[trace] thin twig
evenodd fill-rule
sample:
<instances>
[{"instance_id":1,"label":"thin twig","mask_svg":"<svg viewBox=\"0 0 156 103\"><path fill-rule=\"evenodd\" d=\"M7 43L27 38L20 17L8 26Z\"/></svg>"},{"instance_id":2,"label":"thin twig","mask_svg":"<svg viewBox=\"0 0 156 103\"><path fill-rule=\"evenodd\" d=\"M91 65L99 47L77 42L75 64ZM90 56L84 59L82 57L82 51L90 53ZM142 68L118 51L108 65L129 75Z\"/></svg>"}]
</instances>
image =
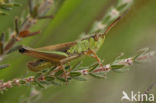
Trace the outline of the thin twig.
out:
<instances>
[{"instance_id":1,"label":"thin twig","mask_svg":"<svg viewBox=\"0 0 156 103\"><path fill-rule=\"evenodd\" d=\"M108 73L108 72L121 69L121 70L125 68L122 67L124 66L127 67L129 67L133 65L137 62L142 62L142 61L151 59L155 56L155 52L151 51L139 56L134 60L134 57L130 57L125 59L120 59L116 62L115 61L112 63L105 65L102 67L97 67L93 70L90 70L93 68L88 68L80 70L76 70L72 69L75 71L67 71L68 77L72 79L72 78L77 77L89 75L91 74L93 76L97 76L92 74L96 73L94 74L99 73ZM56 69L57 68L59 67L57 67L51 71L47 73L40 73L35 76L26 77L26 78L15 79L11 81L12 80L5 82L1 81L0 84L0 91L3 91L13 87L18 86L30 84L39 83L47 82L51 81L52 82L57 79L59 78L55 75L59 72L61 72ZM144 92L147 93L156 85L156 83L153 84ZM65 79L65 76L64 75L60 75L60 78ZM115 68L114 66L115 66L117 67ZM119 65L124 65L122 66ZM151 54L152 52L152 56ZM116 63L114 64L114 63L114 62ZM79 68L81 68L80 66ZM74 72L74 76L73 74Z\"/></svg>"},{"instance_id":2,"label":"thin twig","mask_svg":"<svg viewBox=\"0 0 156 103\"><path fill-rule=\"evenodd\" d=\"M8 42L4 48L4 52L2 57L4 57L4 55L6 55L11 48L13 48L16 43L16 42L20 40L20 36L19 36L21 32L25 31L26 30L28 31L35 23L36 25L36 23L38 19L39 18L35 18L31 17L31 15L27 17L22 24L22 25L19 29L18 26L18 18L15 19L15 31L11 34L11 38ZM39 12L38 10L39 14L37 15L42 16L44 16L46 12L47 13L49 9L49 8L51 5L53 1L54 0L44 0L44 1L39 7ZM36 35L36 32L30 34L34 34L35 33ZM32 9L31 7L30 9ZM30 13L32 13L31 11Z\"/></svg>"}]
</instances>

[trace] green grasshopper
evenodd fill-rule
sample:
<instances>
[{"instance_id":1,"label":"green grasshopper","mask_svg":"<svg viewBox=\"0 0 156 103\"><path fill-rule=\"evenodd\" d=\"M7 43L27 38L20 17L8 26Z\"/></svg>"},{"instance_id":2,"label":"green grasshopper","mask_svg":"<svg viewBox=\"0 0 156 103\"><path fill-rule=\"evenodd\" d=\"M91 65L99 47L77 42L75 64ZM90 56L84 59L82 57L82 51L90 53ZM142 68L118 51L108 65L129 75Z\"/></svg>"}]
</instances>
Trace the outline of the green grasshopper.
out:
<instances>
[{"instance_id":1,"label":"green grasshopper","mask_svg":"<svg viewBox=\"0 0 156 103\"><path fill-rule=\"evenodd\" d=\"M96 51L103 45L105 37L105 35L113 26L113 25L117 23L121 17L119 17L107 27L106 31L102 34L98 34L92 35L88 37L82 39L78 41L69 42L60 44L52 45L39 48L33 49L34 48L23 47L19 49L19 52L23 54L37 58L38 58L37 60L29 62L28 64L28 68L33 71L36 72L37 72L46 68L49 68L53 66L61 66L59 67L63 68L63 65L70 62L71 61L78 58L83 55L88 55L94 57L98 62L101 67L102 65L100 58L96 55Z\"/></svg>"}]
</instances>

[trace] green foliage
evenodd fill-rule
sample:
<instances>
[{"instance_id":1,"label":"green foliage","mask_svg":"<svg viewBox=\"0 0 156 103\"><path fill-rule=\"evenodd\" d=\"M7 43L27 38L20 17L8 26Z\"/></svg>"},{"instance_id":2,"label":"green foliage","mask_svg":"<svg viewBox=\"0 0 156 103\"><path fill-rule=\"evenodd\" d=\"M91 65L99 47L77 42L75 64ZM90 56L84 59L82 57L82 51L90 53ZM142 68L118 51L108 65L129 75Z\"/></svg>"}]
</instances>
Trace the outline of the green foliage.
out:
<instances>
[{"instance_id":1,"label":"green foliage","mask_svg":"<svg viewBox=\"0 0 156 103\"><path fill-rule=\"evenodd\" d=\"M11 10L13 7L16 7L21 5L19 4L20 3L10 2L10 0L1 0L0 3L0 7L1 11L0 9L0 15L8 15L7 11Z\"/></svg>"}]
</instances>

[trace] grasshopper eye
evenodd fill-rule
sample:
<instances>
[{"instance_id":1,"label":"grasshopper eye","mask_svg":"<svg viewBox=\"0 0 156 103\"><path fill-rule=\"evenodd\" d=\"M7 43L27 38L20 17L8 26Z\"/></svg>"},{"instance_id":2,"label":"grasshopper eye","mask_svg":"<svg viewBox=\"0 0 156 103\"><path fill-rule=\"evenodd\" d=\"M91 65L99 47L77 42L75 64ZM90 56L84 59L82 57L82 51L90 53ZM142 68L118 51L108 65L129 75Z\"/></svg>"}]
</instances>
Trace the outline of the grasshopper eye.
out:
<instances>
[{"instance_id":1,"label":"grasshopper eye","mask_svg":"<svg viewBox=\"0 0 156 103\"><path fill-rule=\"evenodd\" d=\"M27 50L26 49L22 47L22 48L19 49L20 54L21 53L25 53Z\"/></svg>"}]
</instances>

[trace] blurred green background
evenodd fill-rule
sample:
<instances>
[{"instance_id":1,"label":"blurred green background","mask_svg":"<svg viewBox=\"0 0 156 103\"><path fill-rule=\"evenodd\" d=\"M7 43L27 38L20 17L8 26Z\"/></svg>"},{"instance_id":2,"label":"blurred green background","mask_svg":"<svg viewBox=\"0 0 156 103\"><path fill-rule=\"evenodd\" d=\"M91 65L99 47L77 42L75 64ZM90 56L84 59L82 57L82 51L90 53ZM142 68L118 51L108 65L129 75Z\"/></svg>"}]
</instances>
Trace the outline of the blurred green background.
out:
<instances>
[{"instance_id":1,"label":"blurred green background","mask_svg":"<svg viewBox=\"0 0 156 103\"><path fill-rule=\"evenodd\" d=\"M77 81L73 81L66 85L60 87L52 86L42 90L43 93L39 100L30 103L96 103L121 103L122 90L126 90L129 94L132 90L136 92L146 90L149 85L156 81L156 66L155 61L151 61L148 63L140 64L135 65L131 70L123 73L112 72L108 74L107 79L96 79L89 76L88 81L84 82ZM76 40L82 32L86 32L90 27L94 20L99 19L105 13L108 8L116 2L116 0L56 0L49 13L50 14L54 14L55 18L51 20L42 20L33 27L31 31L39 30L43 30L40 34L34 37L30 37L23 40L18 43L23 44L27 46L33 47L37 47ZM146 47L156 50L156 10L156 0L135 0L135 1L127 15L108 33L107 37L103 46L98 53L101 58L105 60L105 63L109 63L122 52L124 52L126 57L134 55L138 49ZM0 71L0 78L6 81L15 78L22 78L28 75L31 75L35 73L28 72L26 65L27 61L32 60L33 58L22 55L16 52L7 56L2 63L7 63L12 65L8 68ZM22 6L13 8L13 10L9 12L9 16L0 16L0 32L6 32L13 29L14 20L15 16L24 16L28 11L27 4L27 0L15 0L23 5ZM30 90L30 86L22 86L10 89L0 96L0 103L22 103L28 96ZM93 60L84 59L85 65L89 64ZM156 88L151 91L156 94Z\"/></svg>"}]
</instances>

